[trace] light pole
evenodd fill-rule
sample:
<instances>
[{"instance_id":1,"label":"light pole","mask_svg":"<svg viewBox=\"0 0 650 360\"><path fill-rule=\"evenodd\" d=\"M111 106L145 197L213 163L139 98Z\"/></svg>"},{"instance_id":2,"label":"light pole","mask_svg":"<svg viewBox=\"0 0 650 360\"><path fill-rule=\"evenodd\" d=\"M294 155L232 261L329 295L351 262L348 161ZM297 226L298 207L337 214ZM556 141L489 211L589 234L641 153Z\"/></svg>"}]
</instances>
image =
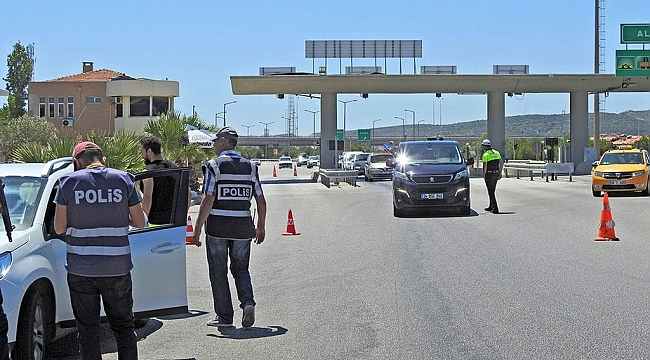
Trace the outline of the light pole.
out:
<instances>
[{"instance_id":1,"label":"light pole","mask_svg":"<svg viewBox=\"0 0 650 360\"><path fill-rule=\"evenodd\" d=\"M247 137L251 136L249 134L249 130L250 128L256 126L254 125L242 125L242 126L247 128Z\"/></svg>"},{"instance_id":2,"label":"light pole","mask_svg":"<svg viewBox=\"0 0 650 360\"><path fill-rule=\"evenodd\" d=\"M410 112L413 114L413 130L412 128L413 133L413 137L415 140L416 134L416 114L414 110L405 109L405 111Z\"/></svg>"},{"instance_id":3,"label":"light pole","mask_svg":"<svg viewBox=\"0 0 650 360\"><path fill-rule=\"evenodd\" d=\"M355 99L352 100L345 101L341 100L337 100L340 102L344 104L344 108L343 127L343 149L345 152L345 142L346 122L346 109L347 103L358 101Z\"/></svg>"},{"instance_id":4,"label":"light pole","mask_svg":"<svg viewBox=\"0 0 650 360\"><path fill-rule=\"evenodd\" d=\"M237 102L238 101L232 101L223 104L223 125L225 128L226 124L226 105L233 104Z\"/></svg>"},{"instance_id":5,"label":"light pole","mask_svg":"<svg viewBox=\"0 0 650 360\"><path fill-rule=\"evenodd\" d=\"M374 135L375 123L382 120L383 119L377 119L372 121L372 127L371 140L373 140L374 140ZM372 145L372 141L371 141L371 145Z\"/></svg>"},{"instance_id":6,"label":"light pole","mask_svg":"<svg viewBox=\"0 0 650 360\"><path fill-rule=\"evenodd\" d=\"M421 121L420 119L417 123L417 137L420 138L420 123L425 121L423 118Z\"/></svg>"},{"instance_id":7,"label":"light pole","mask_svg":"<svg viewBox=\"0 0 650 360\"><path fill-rule=\"evenodd\" d=\"M218 126L218 121L219 115L224 114L224 112L219 112L215 113L215 120L214 125L217 126Z\"/></svg>"},{"instance_id":8,"label":"light pole","mask_svg":"<svg viewBox=\"0 0 650 360\"><path fill-rule=\"evenodd\" d=\"M317 111L307 110L305 109L304 111L311 113L312 113L313 117L313 135L314 139L316 137L315 132L316 134L316 114L320 112L321 111Z\"/></svg>"},{"instance_id":9,"label":"light pole","mask_svg":"<svg viewBox=\"0 0 650 360\"><path fill-rule=\"evenodd\" d=\"M404 118L395 116L396 119L398 119L402 120L403 124L402 129L403 127L403 141L406 141L405 128L405 120Z\"/></svg>"},{"instance_id":10,"label":"light pole","mask_svg":"<svg viewBox=\"0 0 650 360\"><path fill-rule=\"evenodd\" d=\"M263 122L259 121L259 123L265 125L264 136L267 137L269 136L268 129L268 125L275 123L273 122Z\"/></svg>"}]
</instances>

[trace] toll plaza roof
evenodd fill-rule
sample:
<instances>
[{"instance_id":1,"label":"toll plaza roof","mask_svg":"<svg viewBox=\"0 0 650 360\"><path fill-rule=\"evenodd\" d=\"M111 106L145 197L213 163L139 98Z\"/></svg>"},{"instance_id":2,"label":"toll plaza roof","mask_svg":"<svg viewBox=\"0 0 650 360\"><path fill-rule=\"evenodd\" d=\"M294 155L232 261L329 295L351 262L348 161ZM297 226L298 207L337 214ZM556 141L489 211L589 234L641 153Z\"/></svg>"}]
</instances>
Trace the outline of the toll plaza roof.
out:
<instances>
[{"instance_id":1,"label":"toll plaza roof","mask_svg":"<svg viewBox=\"0 0 650 360\"><path fill-rule=\"evenodd\" d=\"M492 75L444 75L437 74L415 75L390 75L378 74L356 75L319 75L302 73L291 75L242 76L230 76L233 95L293 94L349 93L353 94L368 93L398 94L437 93L479 94L492 92L515 93L565 93L581 91L602 93L609 92L650 92L650 77L635 77L629 78L617 77L613 74L560 74Z\"/></svg>"}]
</instances>

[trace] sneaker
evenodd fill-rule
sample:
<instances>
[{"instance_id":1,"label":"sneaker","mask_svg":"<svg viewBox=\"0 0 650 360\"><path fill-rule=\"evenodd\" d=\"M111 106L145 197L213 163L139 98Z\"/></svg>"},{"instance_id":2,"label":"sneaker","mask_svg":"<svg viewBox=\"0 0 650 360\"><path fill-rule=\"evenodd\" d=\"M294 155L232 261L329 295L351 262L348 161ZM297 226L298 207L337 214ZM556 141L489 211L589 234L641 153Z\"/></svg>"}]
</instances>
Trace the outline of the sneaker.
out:
<instances>
[{"instance_id":1,"label":"sneaker","mask_svg":"<svg viewBox=\"0 0 650 360\"><path fill-rule=\"evenodd\" d=\"M218 316L215 317L215 318L208 321L207 324L208 326L227 327L232 327L234 326L232 322L227 322L223 320Z\"/></svg>"},{"instance_id":2,"label":"sneaker","mask_svg":"<svg viewBox=\"0 0 650 360\"><path fill-rule=\"evenodd\" d=\"M252 305L248 305L244 307L243 311L242 326L246 328L250 327L254 324L255 320L255 307Z\"/></svg>"},{"instance_id":3,"label":"sneaker","mask_svg":"<svg viewBox=\"0 0 650 360\"><path fill-rule=\"evenodd\" d=\"M487 207L483 209L486 211L493 211L493 208L491 207Z\"/></svg>"}]
</instances>

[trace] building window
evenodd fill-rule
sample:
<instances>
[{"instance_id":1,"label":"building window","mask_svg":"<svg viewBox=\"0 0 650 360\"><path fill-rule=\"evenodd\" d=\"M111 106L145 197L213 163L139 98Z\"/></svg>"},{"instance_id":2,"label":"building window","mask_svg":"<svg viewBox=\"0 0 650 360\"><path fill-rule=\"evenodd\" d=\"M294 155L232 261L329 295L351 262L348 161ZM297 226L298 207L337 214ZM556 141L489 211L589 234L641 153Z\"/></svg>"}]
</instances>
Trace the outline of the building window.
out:
<instances>
[{"instance_id":1,"label":"building window","mask_svg":"<svg viewBox=\"0 0 650 360\"><path fill-rule=\"evenodd\" d=\"M130 116L150 116L150 97L130 97Z\"/></svg>"},{"instance_id":2,"label":"building window","mask_svg":"<svg viewBox=\"0 0 650 360\"><path fill-rule=\"evenodd\" d=\"M42 97L40 98L39 99L39 117L46 117L46 98Z\"/></svg>"},{"instance_id":3,"label":"building window","mask_svg":"<svg viewBox=\"0 0 650 360\"><path fill-rule=\"evenodd\" d=\"M116 103L116 117L120 118L123 117L123 105L122 103L118 103L117 105Z\"/></svg>"},{"instance_id":4,"label":"building window","mask_svg":"<svg viewBox=\"0 0 650 360\"><path fill-rule=\"evenodd\" d=\"M64 118L65 116L65 110L64 97L58 97L57 107L58 111L58 117L60 118Z\"/></svg>"},{"instance_id":5,"label":"building window","mask_svg":"<svg viewBox=\"0 0 650 360\"><path fill-rule=\"evenodd\" d=\"M89 104L101 104L103 101L104 100L100 97L87 97L86 99L86 103Z\"/></svg>"},{"instance_id":6,"label":"building window","mask_svg":"<svg viewBox=\"0 0 650 360\"><path fill-rule=\"evenodd\" d=\"M53 97L49 97L48 100L48 115L50 118L54 118L55 116L55 98Z\"/></svg>"},{"instance_id":7,"label":"building window","mask_svg":"<svg viewBox=\"0 0 650 360\"><path fill-rule=\"evenodd\" d=\"M74 98L72 97L68 97L67 100L67 117L69 118L73 118L74 116Z\"/></svg>"},{"instance_id":8,"label":"building window","mask_svg":"<svg viewBox=\"0 0 650 360\"><path fill-rule=\"evenodd\" d=\"M157 116L161 115L165 113L169 110L169 97L153 97L152 108L153 111L152 116Z\"/></svg>"}]
</instances>

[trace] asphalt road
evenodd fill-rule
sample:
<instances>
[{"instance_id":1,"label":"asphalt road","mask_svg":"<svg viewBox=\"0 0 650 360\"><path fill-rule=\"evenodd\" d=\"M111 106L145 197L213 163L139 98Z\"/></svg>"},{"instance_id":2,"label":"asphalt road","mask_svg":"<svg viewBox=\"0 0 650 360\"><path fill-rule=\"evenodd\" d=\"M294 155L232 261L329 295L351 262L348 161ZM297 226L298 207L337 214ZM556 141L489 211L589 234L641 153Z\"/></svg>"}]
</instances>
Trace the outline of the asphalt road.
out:
<instances>
[{"instance_id":1,"label":"asphalt road","mask_svg":"<svg viewBox=\"0 0 650 360\"><path fill-rule=\"evenodd\" d=\"M391 181L365 182L360 178L357 188L344 184L329 189L318 183L307 183L310 172L302 166L295 178L291 169L278 170L277 179L272 177L272 165L265 163L260 167L269 208L266 242L252 247L251 270L257 305L257 319L253 329L240 328L241 310L236 313L236 329L220 331L204 324L214 316L204 248L187 247L189 315L152 319L143 329L138 330L140 359L530 359L642 359L650 357L650 328L648 240L650 198L638 196L610 196L610 202L619 242L595 242L603 199L591 197L588 177L575 177L572 183L564 176L558 181L503 179L496 188L501 214L495 215L482 210L488 203L485 185L479 177L471 180L472 215L464 217L443 213L415 214L405 218L392 217ZM57 342L57 359L76 359L74 335ZM102 341L103 359L118 358L108 327ZM283 236L291 208L299 236ZM199 208L192 206L192 216Z\"/></svg>"}]
</instances>

